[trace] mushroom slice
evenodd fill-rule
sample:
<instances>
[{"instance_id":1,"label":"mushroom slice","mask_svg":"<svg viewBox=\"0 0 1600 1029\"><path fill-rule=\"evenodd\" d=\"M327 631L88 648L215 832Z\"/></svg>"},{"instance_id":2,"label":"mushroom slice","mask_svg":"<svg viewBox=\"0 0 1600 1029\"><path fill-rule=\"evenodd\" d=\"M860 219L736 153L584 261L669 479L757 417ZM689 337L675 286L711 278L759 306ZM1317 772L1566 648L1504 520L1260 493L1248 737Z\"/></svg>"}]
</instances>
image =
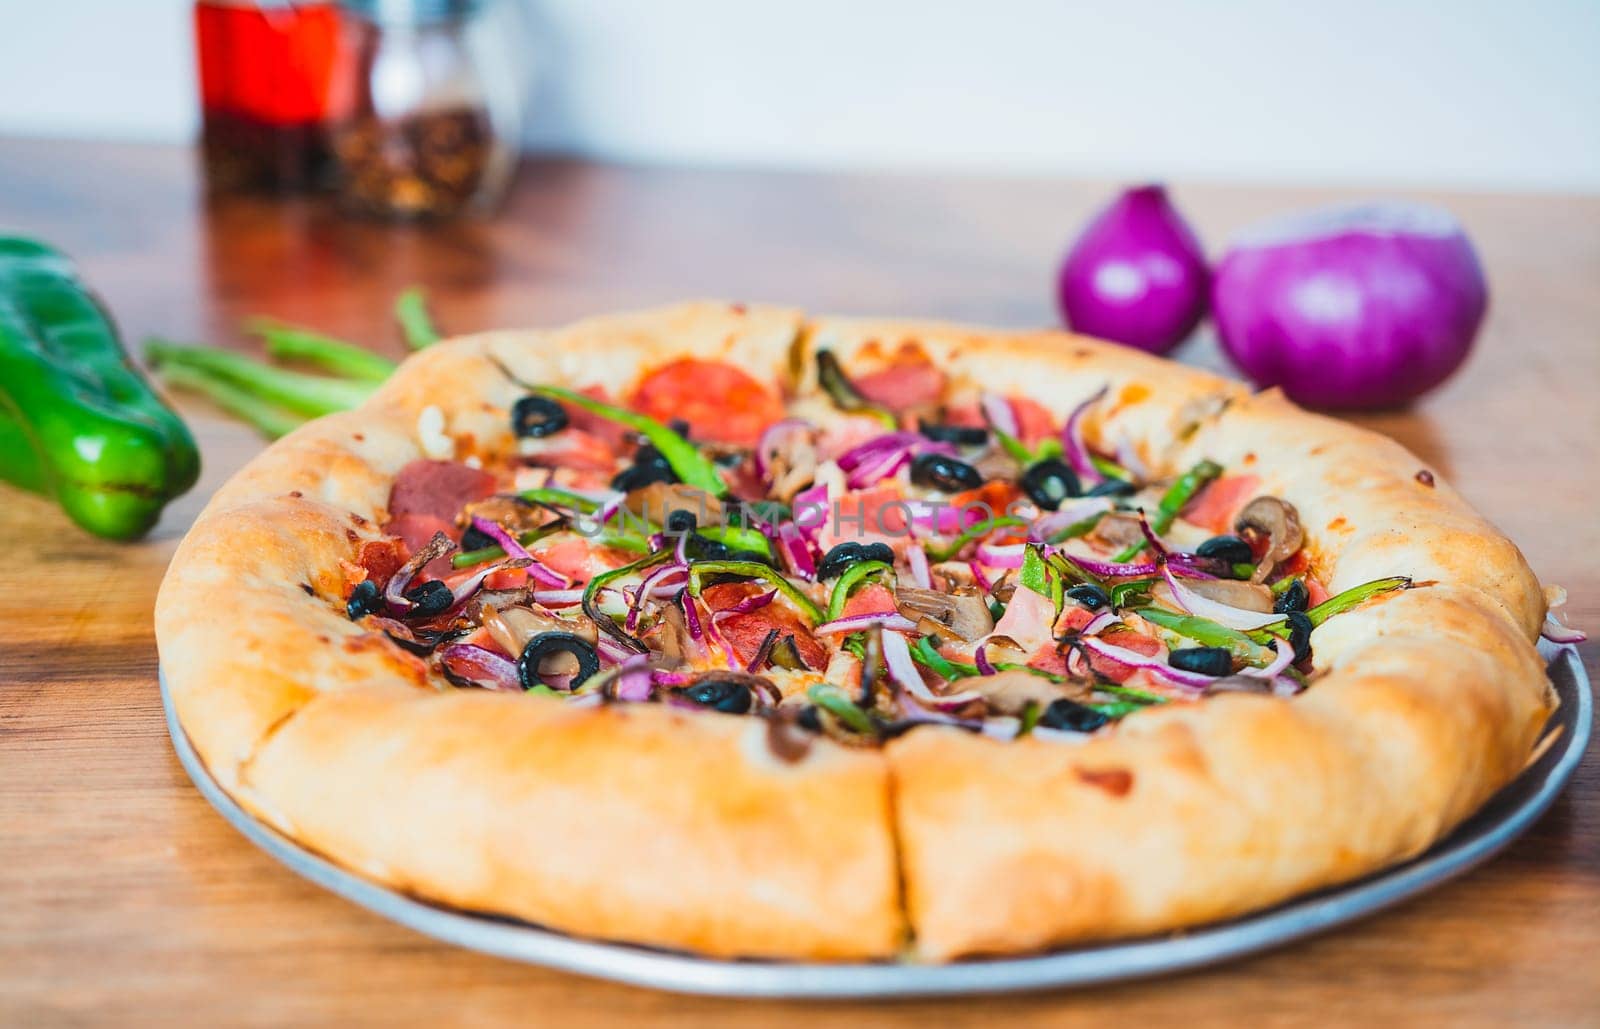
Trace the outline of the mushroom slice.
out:
<instances>
[{"instance_id":1,"label":"mushroom slice","mask_svg":"<svg viewBox=\"0 0 1600 1029\"><path fill-rule=\"evenodd\" d=\"M1234 527L1237 532L1264 536L1269 539L1269 547L1258 562L1256 570L1250 581L1258 584L1263 582L1277 565L1297 552L1304 543L1304 536L1297 510L1286 501L1270 495L1258 497L1248 503L1236 518Z\"/></svg>"},{"instance_id":2,"label":"mushroom slice","mask_svg":"<svg viewBox=\"0 0 1600 1029\"><path fill-rule=\"evenodd\" d=\"M1018 669L1009 669L992 675L969 677L961 680L961 688L980 692L991 714L1021 715L1030 703L1043 708L1059 698L1068 697L1081 698L1085 691Z\"/></svg>"},{"instance_id":3,"label":"mushroom slice","mask_svg":"<svg viewBox=\"0 0 1600 1029\"><path fill-rule=\"evenodd\" d=\"M670 515L677 510L687 511L695 516L698 524L704 525L719 522L724 515L721 501L702 490L680 483L657 482L629 492L623 504L630 513L659 525L665 525Z\"/></svg>"},{"instance_id":4,"label":"mushroom slice","mask_svg":"<svg viewBox=\"0 0 1600 1029\"><path fill-rule=\"evenodd\" d=\"M991 631L994 625L993 617L981 595L971 587L965 587L950 593L912 587L901 587L896 594L898 605L907 616L915 620L920 616L925 616L945 627L956 636L967 642L975 641Z\"/></svg>"},{"instance_id":5,"label":"mushroom slice","mask_svg":"<svg viewBox=\"0 0 1600 1029\"><path fill-rule=\"evenodd\" d=\"M1119 549L1145 541L1139 518L1135 515L1119 512L1112 512L1101 517L1087 536L1093 541L1109 547Z\"/></svg>"},{"instance_id":6,"label":"mushroom slice","mask_svg":"<svg viewBox=\"0 0 1600 1029\"><path fill-rule=\"evenodd\" d=\"M1185 578L1183 584L1187 589L1206 598L1231 607L1259 613L1273 613L1274 599L1271 590L1262 584L1237 580ZM1164 583L1158 583L1152 591L1159 596L1170 597L1170 591Z\"/></svg>"},{"instance_id":7,"label":"mushroom slice","mask_svg":"<svg viewBox=\"0 0 1600 1029\"><path fill-rule=\"evenodd\" d=\"M481 623L500 646L510 654L520 654L530 639L542 633L556 631L574 634L592 643L597 643L598 631L589 619L565 619L527 607L516 606L498 609L488 603L481 607Z\"/></svg>"}]
</instances>

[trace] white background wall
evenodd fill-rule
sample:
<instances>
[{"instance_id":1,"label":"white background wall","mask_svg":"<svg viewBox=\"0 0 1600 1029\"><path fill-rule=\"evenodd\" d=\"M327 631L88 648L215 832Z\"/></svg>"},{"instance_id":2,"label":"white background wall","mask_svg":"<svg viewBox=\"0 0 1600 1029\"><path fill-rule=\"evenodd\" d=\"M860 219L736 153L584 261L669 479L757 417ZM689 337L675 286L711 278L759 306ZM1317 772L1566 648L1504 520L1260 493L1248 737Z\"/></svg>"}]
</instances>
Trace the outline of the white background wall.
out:
<instances>
[{"instance_id":1,"label":"white background wall","mask_svg":"<svg viewBox=\"0 0 1600 1029\"><path fill-rule=\"evenodd\" d=\"M1600 190L1600 0L1343 0L1337 3L1255 0L966 0L810 0L802 4L738 0L512 0L524 4L538 37L528 56L544 74L528 138L533 145L646 162L953 169L1322 182L1429 183L1495 188ZM188 140L196 123L188 0L0 0L0 133Z\"/></svg>"}]
</instances>

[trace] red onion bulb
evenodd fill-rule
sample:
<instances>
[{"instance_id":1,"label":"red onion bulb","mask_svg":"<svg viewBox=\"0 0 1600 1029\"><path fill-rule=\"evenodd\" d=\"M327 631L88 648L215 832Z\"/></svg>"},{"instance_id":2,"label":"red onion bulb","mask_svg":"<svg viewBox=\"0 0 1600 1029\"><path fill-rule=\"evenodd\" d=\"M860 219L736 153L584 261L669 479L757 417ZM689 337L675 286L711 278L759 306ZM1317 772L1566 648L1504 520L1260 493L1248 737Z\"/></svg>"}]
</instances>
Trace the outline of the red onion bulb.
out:
<instances>
[{"instance_id":1,"label":"red onion bulb","mask_svg":"<svg viewBox=\"0 0 1600 1029\"><path fill-rule=\"evenodd\" d=\"M1075 331L1129 345L1153 353L1165 353L1193 331L1205 311L1209 275L1201 246L1160 185L1147 185L1128 190L1096 216L1064 258L1057 280L1058 298L1064 320Z\"/></svg>"},{"instance_id":2,"label":"red onion bulb","mask_svg":"<svg viewBox=\"0 0 1600 1029\"><path fill-rule=\"evenodd\" d=\"M1252 229L1235 241L1217 267L1212 296L1213 315L1225 349L1239 367L1260 386L1279 386L1298 404L1327 409L1394 408L1440 384L1465 361L1486 310L1487 289L1478 257L1458 222L1444 210L1412 204L1384 203L1321 209L1277 220Z\"/></svg>"}]
</instances>

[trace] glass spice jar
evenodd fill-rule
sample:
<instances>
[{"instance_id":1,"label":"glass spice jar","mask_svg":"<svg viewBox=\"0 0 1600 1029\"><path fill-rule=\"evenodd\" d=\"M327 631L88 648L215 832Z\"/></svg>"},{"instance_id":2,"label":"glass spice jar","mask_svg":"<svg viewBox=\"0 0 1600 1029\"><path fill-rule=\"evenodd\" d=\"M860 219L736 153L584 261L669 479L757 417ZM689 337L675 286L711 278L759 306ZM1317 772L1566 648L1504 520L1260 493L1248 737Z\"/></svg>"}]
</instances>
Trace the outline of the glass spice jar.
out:
<instances>
[{"instance_id":1,"label":"glass spice jar","mask_svg":"<svg viewBox=\"0 0 1600 1029\"><path fill-rule=\"evenodd\" d=\"M331 160L325 133L329 94L339 47L339 16L333 2L292 2L288 0L198 0L193 9L202 117L201 150L208 188L217 191L300 192L324 184Z\"/></svg>"},{"instance_id":2,"label":"glass spice jar","mask_svg":"<svg viewBox=\"0 0 1600 1029\"><path fill-rule=\"evenodd\" d=\"M472 0L341 0L347 65L340 83L330 127L340 205L353 212L402 219L444 217L491 207L501 196L514 165L520 137L525 79L513 63L516 22L501 4Z\"/></svg>"}]
</instances>

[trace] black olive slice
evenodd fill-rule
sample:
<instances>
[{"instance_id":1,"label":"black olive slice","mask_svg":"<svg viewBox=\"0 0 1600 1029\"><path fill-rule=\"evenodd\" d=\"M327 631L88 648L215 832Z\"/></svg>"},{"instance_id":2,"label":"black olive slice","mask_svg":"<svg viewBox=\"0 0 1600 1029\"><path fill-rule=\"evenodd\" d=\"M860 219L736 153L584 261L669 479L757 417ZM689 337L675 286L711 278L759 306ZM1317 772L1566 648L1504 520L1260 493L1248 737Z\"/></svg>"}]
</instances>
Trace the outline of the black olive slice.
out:
<instances>
[{"instance_id":1,"label":"black olive slice","mask_svg":"<svg viewBox=\"0 0 1600 1029\"><path fill-rule=\"evenodd\" d=\"M460 549L464 552L469 552L497 546L498 542L492 537L480 530L474 525L466 528L461 536Z\"/></svg>"},{"instance_id":2,"label":"black olive slice","mask_svg":"<svg viewBox=\"0 0 1600 1029\"><path fill-rule=\"evenodd\" d=\"M1310 653L1310 637L1313 627L1309 615L1300 611L1291 611L1286 614L1287 625L1290 631L1288 641L1293 649L1296 661L1306 660Z\"/></svg>"},{"instance_id":3,"label":"black olive slice","mask_svg":"<svg viewBox=\"0 0 1600 1029\"><path fill-rule=\"evenodd\" d=\"M1037 724L1046 728L1087 733L1095 731L1105 725L1110 720L1107 715L1091 707L1066 698L1060 698L1051 702L1041 715Z\"/></svg>"},{"instance_id":4,"label":"black olive slice","mask_svg":"<svg viewBox=\"0 0 1600 1029\"><path fill-rule=\"evenodd\" d=\"M578 670L569 683L574 686L588 679L599 671L599 659L594 645L572 633L561 631L549 631L538 634L527 642L517 662L519 681L525 690L544 683L540 668L545 659L560 653L570 654L577 662Z\"/></svg>"},{"instance_id":5,"label":"black olive slice","mask_svg":"<svg viewBox=\"0 0 1600 1029\"><path fill-rule=\"evenodd\" d=\"M1130 496L1138 491L1138 487L1133 483L1126 480L1113 478L1107 478L1088 490L1085 496L1096 497L1110 497L1114 498Z\"/></svg>"},{"instance_id":6,"label":"black olive slice","mask_svg":"<svg viewBox=\"0 0 1600 1029\"><path fill-rule=\"evenodd\" d=\"M519 399L512 408L511 419L513 431L518 437L537 438L551 435L567 427L570 418L560 404L551 398L535 395L529 395Z\"/></svg>"},{"instance_id":7,"label":"black olive slice","mask_svg":"<svg viewBox=\"0 0 1600 1029\"><path fill-rule=\"evenodd\" d=\"M407 618L426 618L441 614L449 609L454 603L454 598L450 589L444 582L437 580L429 580L404 592L403 596L413 605L406 613Z\"/></svg>"},{"instance_id":8,"label":"black olive slice","mask_svg":"<svg viewBox=\"0 0 1600 1029\"><path fill-rule=\"evenodd\" d=\"M1201 543L1195 550L1197 556L1219 560L1230 565L1251 563L1255 560L1253 552L1248 542L1236 535L1218 535L1210 538Z\"/></svg>"},{"instance_id":9,"label":"black olive slice","mask_svg":"<svg viewBox=\"0 0 1600 1029\"><path fill-rule=\"evenodd\" d=\"M838 577L850 566L864 559L864 547L859 542L847 541L838 544L828 550L818 567L817 576L820 581Z\"/></svg>"},{"instance_id":10,"label":"black olive slice","mask_svg":"<svg viewBox=\"0 0 1600 1029\"><path fill-rule=\"evenodd\" d=\"M352 620L358 620L366 615L376 613L382 609L382 592L374 581L364 580L354 587L346 605L347 616Z\"/></svg>"},{"instance_id":11,"label":"black olive slice","mask_svg":"<svg viewBox=\"0 0 1600 1029\"><path fill-rule=\"evenodd\" d=\"M978 488L983 484L983 476L975 467L956 458L941 454L930 453L921 455L914 459L911 468L911 480L919 485L949 493Z\"/></svg>"},{"instance_id":12,"label":"black olive slice","mask_svg":"<svg viewBox=\"0 0 1600 1029\"><path fill-rule=\"evenodd\" d=\"M748 712L753 705L753 691L746 683L732 679L709 677L700 680L682 690L680 694L693 703L726 713L741 714Z\"/></svg>"},{"instance_id":13,"label":"black olive slice","mask_svg":"<svg viewBox=\"0 0 1600 1029\"><path fill-rule=\"evenodd\" d=\"M1290 612L1302 612L1306 610L1309 604L1309 592L1302 580L1296 578L1291 581L1289 586L1275 599L1273 609L1275 613L1286 614Z\"/></svg>"},{"instance_id":14,"label":"black olive slice","mask_svg":"<svg viewBox=\"0 0 1600 1029\"><path fill-rule=\"evenodd\" d=\"M1233 670L1233 660L1229 649L1221 647L1193 647L1174 650L1169 654L1169 662L1171 666L1180 670L1218 677L1230 675Z\"/></svg>"},{"instance_id":15,"label":"black olive slice","mask_svg":"<svg viewBox=\"0 0 1600 1029\"><path fill-rule=\"evenodd\" d=\"M930 422L925 420L919 420L919 433L928 439L940 442L947 442L959 445L977 446L986 443L989 435L987 428L980 426L962 426Z\"/></svg>"},{"instance_id":16,"label":"black olive slice","mask_svg":"<svg viewBox=\"0 0 1600 1029\"><path fill-rule=\"evenodd\" d=\"M1071 599L1090 611L1098 611L1110 606L1111 601L1107 592L1097 584L1091 583L1080 583L1067 589L1065 594L1067 598Z\"/></svg>"},{"instance_id":17,"label":"black olive slice","mask_svg":"<svg viewBox=\"0 0 1600 1029\"><path fill-rule=\"evenodd\" d=\"M1064 500L1079 496L1082 492L1080 480L1072 468L1060 460L1046 459L1030 466L1024 473L1019 482L1022 489L1040 508L1047 510L1056 510Z\"/></svg>"}]
</instances>

